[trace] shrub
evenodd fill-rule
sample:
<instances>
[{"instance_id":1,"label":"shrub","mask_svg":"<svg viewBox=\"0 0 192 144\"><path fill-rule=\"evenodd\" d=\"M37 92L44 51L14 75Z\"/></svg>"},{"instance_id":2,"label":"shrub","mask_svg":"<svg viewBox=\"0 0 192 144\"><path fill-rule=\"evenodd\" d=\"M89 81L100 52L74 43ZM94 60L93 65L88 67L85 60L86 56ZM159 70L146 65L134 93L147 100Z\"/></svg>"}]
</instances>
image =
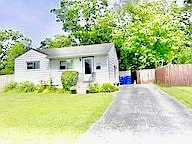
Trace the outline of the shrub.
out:
<instances>
[{"instance_id":1,"label":"shrub","mask_svg":"<svg viewBox=\"0 0 192 144\"><path fill-rule=\"evenodd\" d=\"M58 88L56 92L59 93L64 93L65 92L64 89Z\"/></svg>"},{"instance_id":2,"label":"shrub","mask_svg":"<svg viewBox=\"0 0 192 144\"><path fill-rule=\"evenodd\" d=\"M46 85L45 85L42 83L41 83L37 85L36 88L37 92L40 93L44 91L45 88L46 90Z\"/></svg>"},{"instance_id":3,"label":"shrub","mask_svg":"<svg viewBox=\"0 0 192 144\"><path fill-rule=\"evenodd\" d=\"M101 92L114 92L118 90L118 87L117 87L110 83L104 83L101 87Z\"/></svg>"},{"instance_id":4,"label":"shrub","mask_svg":"<svg viewBox=\"0 0 192 144\"><path fill-rule=\"evenodd\" d=\"M97 83L93 84L90 84L89 87L89 93L99 93L101 88L99 84Z\"/></svg>"},{"instance_id":5,"label":"shrub","mask_svg":"<svg viewBox=\"0 0 192 144\"><path fill-rule=\"evenodd\" d=\"M32 83L28 81L24 81L26 82L23 82L19 84L17 89L19 93L20 92L26 92L24 93L34 92L36 89L35 85Z\"/></svg>"},{"instance_id":6,"label":"shrub","mask_svg":"<svg viewBox=\"0 0 192 144\"><path fill-rule=\"evenodd\" d=\"M76 85L77 84L78 72L74 71L67 71L63 72L61 76L61 80L63 87L64 90L66 91L70 91L70 89L71 87Z\"/></svg>"},{"instance_id":7,"label":"shrub","mask_svg":"<svg viewBox=\"0 0 192 144\"><path fill-rule=\"evenodd\" d=\"M50 92L55 92L57 90L56 86L53 85L53 82L51 77L48 83L48 87L47 87Z\"/></svg>"},{"instance_id":8,"label":"shrub","mask_svg":"<svg viewBox=\"0 0 192 144\"><path fill-rule=\"evenodd\" d=\"M16 90L18 86L18 83L14 82L12 82L8 84L4 89L5 92Z\"/></svg>"},{"instance_id":9,"label":"shrub","mask_svg":"<svg viewBox=\"0 0 192 144\"><path fill-rule=\"evenodd\" d=\"M32 82L26 81L21 83L13 82L9 83L4 89L5 92L12 91L21 92L19 93L25 92L23 93L35 92L39 93L43 92L47 93L48 92L53 92L57 91L56 85L55 87L52 83L52 81L50 82L40 81L40 84L39 84L35 86Z\"/></svg>"}]
</instances>

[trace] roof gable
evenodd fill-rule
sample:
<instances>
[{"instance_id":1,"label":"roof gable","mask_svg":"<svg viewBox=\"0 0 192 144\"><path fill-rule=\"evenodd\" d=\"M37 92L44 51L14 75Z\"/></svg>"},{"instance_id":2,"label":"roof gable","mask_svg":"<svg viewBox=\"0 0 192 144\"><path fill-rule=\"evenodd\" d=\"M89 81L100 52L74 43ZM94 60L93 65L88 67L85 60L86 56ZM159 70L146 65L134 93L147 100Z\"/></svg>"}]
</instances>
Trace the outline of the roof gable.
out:
<instances>
[{"instance_id":1,"label":"roof gable","mask_svg":"<svg viewBox=\"0 0 192 144\"><path fill-rule=\"evenodd\" d=\"M38 53L42 55L46 56L48 55L38 50L32 48L23 54L17 57L16 59L23 58L24 57L33 51L34 52Z\"/></svg>"}]
</instances>

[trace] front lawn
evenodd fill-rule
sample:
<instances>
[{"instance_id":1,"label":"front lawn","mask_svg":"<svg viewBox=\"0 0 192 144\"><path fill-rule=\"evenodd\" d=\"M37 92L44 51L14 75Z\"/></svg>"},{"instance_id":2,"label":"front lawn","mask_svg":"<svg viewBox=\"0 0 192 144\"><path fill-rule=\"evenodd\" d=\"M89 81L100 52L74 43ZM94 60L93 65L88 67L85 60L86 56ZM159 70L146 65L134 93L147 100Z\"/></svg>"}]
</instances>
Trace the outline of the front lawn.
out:
<instances>
[{"instance_id":1,"label":"front lawn","mask_svg":"<svg viewBox=\"0 0 192 144\"><path fill-rule=\"evenodd\" d=\"M103 113L109 105L113 98L113 96L109 94L100 94L78 95L70 95L56 93L36 94L32 93L28 94L14 93L0 93L0 142L8 140L9 143L24 143L28 140L33 139L37 139L36 143L40 143L39 141L44 139L46 141L50 139L51 143L59 137L69 139L74 139L84 132L97 120L101 117Z\"/></svg>"},{"instance_id":2,"label":"front lawn","mask_svg":"<svg viewBox=\"0 0 192 144\"><path fill-rule=\"evenodd\" d=\"M160 88L169 94L173 96L179 101L185 105L190 108L192 108L192 87L170 87L160 86Z\"/></svg>"}]
</instances>

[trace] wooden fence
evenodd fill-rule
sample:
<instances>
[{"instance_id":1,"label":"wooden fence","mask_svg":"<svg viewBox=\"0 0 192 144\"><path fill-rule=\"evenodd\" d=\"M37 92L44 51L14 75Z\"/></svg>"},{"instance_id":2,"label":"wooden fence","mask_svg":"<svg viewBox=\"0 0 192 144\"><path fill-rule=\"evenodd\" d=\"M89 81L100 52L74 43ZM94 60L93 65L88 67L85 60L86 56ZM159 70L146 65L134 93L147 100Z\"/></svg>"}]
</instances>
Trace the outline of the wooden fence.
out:
<instances>
[{"instance_id":1,"label":"wooden fence","mask_svg":"<svg viewBox=\"0 0 192 144\"><path fill-rule=\"evenodd\" d=\"M14 81L14 75L4 75L0 76L0 89L3 89L6 85L12 81Z\"/></svg>"},{"instance_id":2,"label":"wooden fence","mask_svg":"<svg viewBox=\"0 0 192 144\"><path fill-rule=\"evenodd\" d=\"M159 82L166 85L171 86L192 86L192 64L178 64L176 65L168 65L158 69L156 69L155 74L156 82Z\"/></svg>"},{"instance_id":3,"label":"wooden fence","mask_svg":"<svg viewBox=\"0 0 192 144\"><path fill-rule=\"evenodd\" d=\"M144 84L153 83L155 80L155 69L143 69L145 70L141 70L137 71L137 84Z\"/></svg>"}]
</instances>

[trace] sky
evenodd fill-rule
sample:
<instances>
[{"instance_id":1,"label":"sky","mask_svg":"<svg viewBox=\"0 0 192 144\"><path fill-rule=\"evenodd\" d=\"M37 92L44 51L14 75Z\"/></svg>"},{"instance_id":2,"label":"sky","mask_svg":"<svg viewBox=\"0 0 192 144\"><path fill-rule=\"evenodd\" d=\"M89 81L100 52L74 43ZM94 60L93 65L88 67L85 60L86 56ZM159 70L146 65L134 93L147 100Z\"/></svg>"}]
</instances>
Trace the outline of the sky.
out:
<instances>
[{"instance_id":1,"label":"sky","mask_svg":"<svg viewBox=\"0 0 192 144\"><path fill-rule=\"evenodd\" d=\"M0 29L12 29L12 30L21 32L25 36L31 39L32 39L32 47L39 47L41 41L45 39L47 37L51 37L57 34L59 34L63 33L61 23L56 22L56 18L55 14L51 13L50 12L51 9L59 7L60 0L0 0ZM108 0L111 6L114 2L118 2L120 0Z\"/></svg>"}]
</instances>

